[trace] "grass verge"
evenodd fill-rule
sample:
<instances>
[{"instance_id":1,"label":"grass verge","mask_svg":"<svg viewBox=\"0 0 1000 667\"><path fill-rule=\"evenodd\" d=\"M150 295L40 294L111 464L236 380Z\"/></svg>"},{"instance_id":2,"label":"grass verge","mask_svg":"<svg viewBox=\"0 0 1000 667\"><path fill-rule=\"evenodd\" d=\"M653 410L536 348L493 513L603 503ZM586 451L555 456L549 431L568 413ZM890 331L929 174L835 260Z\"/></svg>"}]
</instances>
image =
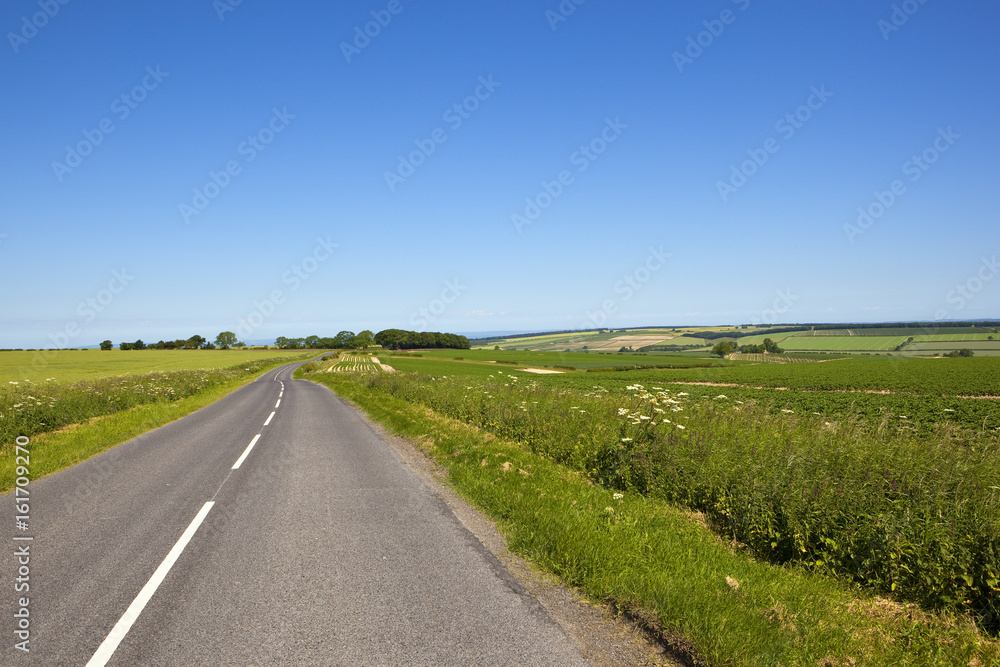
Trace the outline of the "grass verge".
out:
<instances>
[{"instance_id":1,"label":"grass verge","mask_svg":"<svg viewBox=\"0 0 1000 667\"><path fill-rule=\"evenodd\" d=\"M336 391L397 434L414 439L445 468L456 491L496 521L509 540L509 548L582 590L587 595L652 623L671 646L691 664L740 665L1000 665L1000 644L984 636L968 616L926 613L914 605L903 605L872 596L830 578L798 568L766 564L732 548L698 521L698 515L675 508L664 501L631 492L619 493L591 483L586 477L514 443L359 383L347 373L309 376Z\"/></svg>"}]
</instances>

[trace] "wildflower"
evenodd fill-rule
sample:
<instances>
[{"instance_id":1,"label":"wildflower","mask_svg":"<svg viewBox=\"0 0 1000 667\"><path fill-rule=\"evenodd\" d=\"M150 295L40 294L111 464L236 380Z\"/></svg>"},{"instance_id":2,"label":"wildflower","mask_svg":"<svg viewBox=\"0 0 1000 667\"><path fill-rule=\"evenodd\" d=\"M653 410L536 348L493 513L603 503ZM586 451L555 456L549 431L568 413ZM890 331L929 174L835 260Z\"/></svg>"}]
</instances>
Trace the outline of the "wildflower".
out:
<instances>
[{"instance_id":1,"label":"wildflower","mask_svg":"<svg viewBox=\"0 0 1000 667\"><path fill-rule=\"evenodd\" d=\"M719 394L721 395L716 396L715 399L727 399L727 396L723 395Z\"/></svg>"},{"instance_id":2,"label":"wildflower","mask_svg":"<svg viewBox=\"0 0 1000 667\"><path fill-rule=\"evenodd\" d=\"M16 385L19 384L18 382L14 381L9 381L9 385L10 384Z\"/></svg>"},{"instance_id":3,"label":"wildflower","mask_svg":"<svg viewBox=\"0 0 1000 667\"><path fill-rule=\"evenodd\" d=\"M640 420L650 420L651 418L649 416L641 415L639 417Z\"/></svg>"},{"instance_id":4,"label":"wildflower","mask_svg":"<svg viewBox=\"0 0 1000 667\"><path fill-rule=\"evenodd\" d=\"M617 493L617 492L613 494L613 498L616 500L620 500L623 499L624 495L621 493Z\"/></svg>"},{"instance_id":5,"label":"wildflower","mask_svg":"<svg viewBox=\"0 0 1000 667\"><path fill-rule=\"evenodd\" d=\"M612 507L608 506L604 508L606 512L612 514L614 513L614 509Z\"/></svg>"},{"instance_id":6,"label":"wildflower","mask_svg":"<svg viewBox=\"0 0 1000 667\"><path fill-rule=\"evenodd\" d=\"M738 590L740 586L739 582L735 579L727 575L726 580L727 585L733 590Z\"/></svg>"},{"instance_id":7,"label":"wildflower","mask_svg":"<svg viewBox=\"0 0 1000 667\"><path fill-rule=\"evenodd\" d=\"M675 426L679 429L680 429L684 430L686 427L680 424L676 424Z\"/></svg>"},{"instance_id":8,"label":"wildflower","mask_svg":"<svg viewBox=\"0 0 1000 667\"><path fill-rule=\"evenodd\" d=\"M622 442L631 442L633 438L627 437L621 439Z\"/></svg>"},{"instance_id":9,"label":"wildflower","mask_svg":"<svg viewBox=\"0 0 1000 667\"><path fill-rule=\"evenodd\" d=\"M781 411L784 413L792 414L795 412L789 409L782 409Z\"/></svg>"},{"instance_id":10,"label":"wildflower","mask_svg":"<svg viewBox=\"0 0 1000 667\"><path fill-rule=\"evenodd\" d=\"M625 416L629 414L628 410L624 408L619 408L617 412L619 416Z\"/></svg>"}]
</instances>

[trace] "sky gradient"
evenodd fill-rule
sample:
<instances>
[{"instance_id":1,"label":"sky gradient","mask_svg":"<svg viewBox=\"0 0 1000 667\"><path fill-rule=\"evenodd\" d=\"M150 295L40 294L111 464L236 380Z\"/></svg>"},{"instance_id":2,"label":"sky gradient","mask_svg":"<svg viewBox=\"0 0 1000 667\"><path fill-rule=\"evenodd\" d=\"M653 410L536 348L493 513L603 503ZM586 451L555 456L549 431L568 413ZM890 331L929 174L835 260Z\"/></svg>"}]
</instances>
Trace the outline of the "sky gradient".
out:
<instances>
[{"instance_id":1,"label":"sky gradient","mask_svg":"<svg viewBox=\"0 0 1000 667\"><path fill-rule=\"evenodd\" d=\"M664 325L1000 318L998 253L1000 52L1000 5L972 1L771 3L748 0L704 2L434 2L427 0L325 3L205 0L168 8L164 3L13 0L0 6L0 66L5 102L0 108L0 277L3 287L0 347L64 347L237 332L246 341L395 327L460 333Z\"/></svg>"}]
</instances>

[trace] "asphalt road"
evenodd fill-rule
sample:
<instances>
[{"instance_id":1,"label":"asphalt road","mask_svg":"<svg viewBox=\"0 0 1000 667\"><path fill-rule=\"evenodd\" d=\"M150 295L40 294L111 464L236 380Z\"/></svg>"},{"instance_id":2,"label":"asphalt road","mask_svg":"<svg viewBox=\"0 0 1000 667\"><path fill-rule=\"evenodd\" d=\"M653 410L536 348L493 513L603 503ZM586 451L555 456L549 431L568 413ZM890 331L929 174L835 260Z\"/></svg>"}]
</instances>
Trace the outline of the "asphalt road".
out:
<instances>
[{"instance_id":1,"label":"asphalt road","mask_svg":"<svg viewBox=\"0 0 1000 667\"><path fill-rule=\"evenodd\" d=\"M9 529L6 552L30 546L30 593L15 593L16 557L2 557L7 631L0 663L7 665L546 665L585 664L573 644L518 583L358 413L323 386L291 379L291 365L271 372L215 404L53 476L30 483L30 541L15 542ZM15 649L18 597L30 596L30 653ZM14 498L8 493L0 505L14 514Z\"/></svg>"}]
</instances>

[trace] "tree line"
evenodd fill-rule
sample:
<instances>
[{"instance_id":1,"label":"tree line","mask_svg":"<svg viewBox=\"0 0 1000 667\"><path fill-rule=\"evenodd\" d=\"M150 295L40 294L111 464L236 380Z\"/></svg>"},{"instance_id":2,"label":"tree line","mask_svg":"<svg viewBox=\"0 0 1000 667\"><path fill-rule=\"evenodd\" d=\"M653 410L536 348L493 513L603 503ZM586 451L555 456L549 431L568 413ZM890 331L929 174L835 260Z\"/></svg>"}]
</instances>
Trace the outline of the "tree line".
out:
<instances>
[{"instance_id":1,"label":"tree line","mask_svg":"<svg viewBox=\"0 0 1000 667\"><path fill-rule=\"evenodd\" d=\"M729 354L737 351L746 354L758 354L762 353L779 354L784 351L770 338L765 338L760 345L754 344L739 346L730 341L723 341L717 344L712 348L711 353L720 357L724 357Z\"/></svg>"},{"instance_id":2,"label":"tree line","mask_svg":"<svg viewBox=\"0 0 1000 667\"><path fill-rule=\"evenodd\" d=\"M395 329L386 329L375 335L374 342L386 349L427 349L436 348L471 349L470 340L465 336L448 333L434 332L420 332Z\"/></svg>"},{"instance_id":3,"label":"tree line","mask_svg":"<svg viewBox=\"0 0 1000 667\"><path fill-rule=\"evenodd\" d=\"M345 330L332 337L322 337L315 335L304 337L277 337L274 344L280 349L365 349L377 344L386 349L415 349L438 348L471 349L470 341L467 337L449 333L408 331L397 329L386 329L374 335L369 329L356 333ZM226 331L218 334L213 343L199 335L184 339L147 344L140 339L133 342L121 342L118 347L122 350L169 349L228 349L234 347L245 347L245 343L239 341L235 333ZM100 343L101 350L111 350L115 346L110 339Z\"/></svg>"},{"instance_id":4,"label":"tree line","mask_svg":"<svg viewBox=\"0 0 1000 667\"><path fill-rule=\"evenodd\" d=\"M370 330L365 330L357 334L346 330L339 332L335 337L321 337L317 335L313 335L302 338L292 338L281 336L276 339L276 344L279 349L364 349L373 345L375 336Z\"/></svg>"},{"instance_id":5,"label":"tree line","mask_svg":"<svg viewBox=\"0 0 1000 667\"><path fill-rule=\"evenodd\" d=\"M245 343L239 341L235 333L227 331L218 333L214 343L199 335L195 335L187 339L178 339L171 341L160 340L159 342L147 344L140 339L133 342L122 342L118 344L121 350L170 349L228 349L232 347L245 347ZM114 346L113 342L109 339L100 343L101 350L111 350Z\"/></svg>"}]
</instances>

